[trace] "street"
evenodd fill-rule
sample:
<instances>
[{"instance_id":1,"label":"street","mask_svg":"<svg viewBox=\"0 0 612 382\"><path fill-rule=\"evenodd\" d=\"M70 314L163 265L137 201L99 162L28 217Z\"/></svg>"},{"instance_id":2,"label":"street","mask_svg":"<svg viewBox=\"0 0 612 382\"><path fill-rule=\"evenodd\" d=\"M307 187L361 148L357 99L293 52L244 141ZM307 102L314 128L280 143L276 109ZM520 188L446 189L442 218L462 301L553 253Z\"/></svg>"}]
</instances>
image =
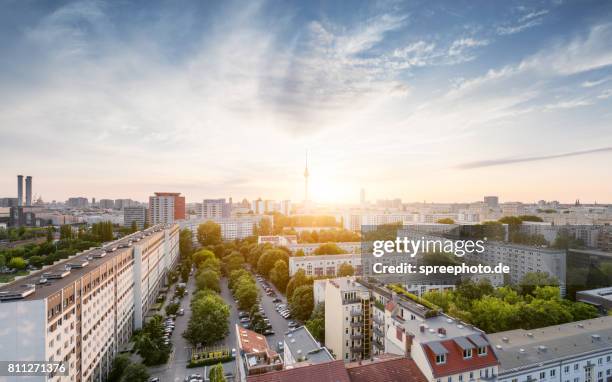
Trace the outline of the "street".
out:
<instances>
[{"instance_id":1,"label":"street","mask_svg":"<svg viewBox=\"0 0 612 382\"><path fill-rule=\"evenodd\" d=\"M152 377L159 377L161 382L182 382L185 376L193 374L200 374L207 379L210 366L187 369L186 367L190 358L189 345L182 335L187 327L191 313L190 303L195 291L195 277L191 276L188 281L186 289L188 293L182 300L180 305L185 311L185 316L177 316L175 329L170 338L173 346L173 351L167 364L148 368ZM274 308L273 297L267 296L260 282L257 282L261 303L275 333L274 335L266 336L269 346L276 351L278 342L282 342L284 334L288 329L288 321L279 315ZM222 343L230 349L237 348L235 326L239 323L238 308L228 287L228 279L224 277L220 279L221 289L220 295L230 307L229 328L229 334ZM235 376L235 360L222 364L229 382L228 373ZM287 303L284 298L270 282L270 287L274 289L280 299ZM170 300L173 294L174 286L168 293L168 300Z\"/></svg>"}]
</instances>

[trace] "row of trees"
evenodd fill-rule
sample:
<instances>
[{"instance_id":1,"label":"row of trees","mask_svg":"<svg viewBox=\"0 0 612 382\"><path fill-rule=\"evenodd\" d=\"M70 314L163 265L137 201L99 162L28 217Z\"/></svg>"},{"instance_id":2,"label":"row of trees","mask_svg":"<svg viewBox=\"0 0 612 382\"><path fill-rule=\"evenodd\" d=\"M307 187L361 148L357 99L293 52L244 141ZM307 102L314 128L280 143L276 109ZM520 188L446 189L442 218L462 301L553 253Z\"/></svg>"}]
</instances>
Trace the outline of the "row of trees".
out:
<instances>
[{"instance_id":1,"label":"row of trees","mask_svg":"<svg viewBox=\"0 0 612 382\"><path fill-rule=\"evenodd\" d=\"M171 346L165 344L163 339L164 331L163 319L160 315L156 315L143 326L143 330L134 335L135 348L142 358L145 365L157 365L166 363L171 351Z\"/></svg>"},{"instance_id":2,"label":"row of trees","mask_svg":"<svg viewBox=\"0 0 612 382\"><path fill-rule=\"evenodd\" d=\"M229 318L230 312L229 307L219 295L220 290L221 262L212 251L202 248L191 255L191 262L196 268L196 285L197 291L193 297L191 303L191 309L192 313L188 325L187 329L183 334L184 338L187 339L192 346L202 345L209 346L221 341L229 333ZM198 237L201 231L198 230Z\"/></svg>"},{"instance_id":3,"label":"row of trees","mask_svg":"<svg viewBox=\"0 0 612 382\"><path fill-rule=\"evenodd\" d=\"M556 281L545 274L537 273L532 273L526 275L519 285L515 287L507 286L495 289L487 280L476 283L469 281L459 284L456 290L443 292L433 291L426 293L422 298L440 307L450 315L471 323L487 332L495 332L515 329L519 328L530 329L597 317L597 310L592 306L578 302L574 302L561 298L559 289L556 285Z\"/></svg>"},{"instance_id":4,"label":"row of trees","mask_svg":"<svg viewBox=\"0 0 612 382\"><path fill-rule=\"evenodd\" d=\"M358 233L344 229L324 229L326 230L312 231L302 231L298 233L293 230L285 230L285 234L297 234L299 243L308 243L331 242L355 242L360 241L361 237Z\"/></svg>"},{"instance_id":5,"label":"row of trees","mask_svg":"<svg viewBox=\"0 0 612 382\"><path fill-rule=\"evenodd\" d=\"M144 365L137 363L133 363L127 355L122 354L115 358L112 365L111 372L109 373L108 382L147 382L150 376L147 369Z\"/></svg>"},{"instance_id":6,"label":"row of trees","mask_svg":"<svg viewBox=\"0 0 612 382\"><path fill-rule=\"evenodd\" d=\"M231 272L228 279L228 286L237 302L239 309L245 311L249 312L257 305L259 297L258 289L256 282L251 273L244 269L239 269Z\"/></svg>"},{"instance_id":7,"label":"row of trees","mask_svg":"<svg viewBox=\"0 0 612 382\"><path fill-rule=\"evenodd\" d=\"M22 226L17 228L8 228L0 227L0 240L17 241L22 240L26 240L38 237L43 237L47 236L48 232L46 228L27 228Z\"/></svg>"}]
</instances>

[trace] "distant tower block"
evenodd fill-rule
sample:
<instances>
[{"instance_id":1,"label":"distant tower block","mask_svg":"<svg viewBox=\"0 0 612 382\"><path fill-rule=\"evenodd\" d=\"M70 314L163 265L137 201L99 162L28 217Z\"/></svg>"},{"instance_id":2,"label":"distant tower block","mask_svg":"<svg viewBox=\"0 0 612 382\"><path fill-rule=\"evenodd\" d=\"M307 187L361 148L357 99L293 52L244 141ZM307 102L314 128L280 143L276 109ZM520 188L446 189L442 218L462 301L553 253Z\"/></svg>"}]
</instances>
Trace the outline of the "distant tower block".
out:
<instances>
[{"instance_id":1,"label":"distant tower block","mask_svg":"<svg viewBox=\"0 0 612 382\"><path fill-rule=\"evenodd\" d=\"M23 206L23 175L18 175L17 178L17 189L18 206Z\"/></svg>"},{"instance_id":2,"label":"distant tower block","mask_svg":"<svg viewBox=\"0 0 612 382\"><path fill-rule=\"evenodd\" d=\"M26 206L31 206L32 204L32 176L28 176L26 177L25 186L25 190Z\"/></svg>"}]
</instances>

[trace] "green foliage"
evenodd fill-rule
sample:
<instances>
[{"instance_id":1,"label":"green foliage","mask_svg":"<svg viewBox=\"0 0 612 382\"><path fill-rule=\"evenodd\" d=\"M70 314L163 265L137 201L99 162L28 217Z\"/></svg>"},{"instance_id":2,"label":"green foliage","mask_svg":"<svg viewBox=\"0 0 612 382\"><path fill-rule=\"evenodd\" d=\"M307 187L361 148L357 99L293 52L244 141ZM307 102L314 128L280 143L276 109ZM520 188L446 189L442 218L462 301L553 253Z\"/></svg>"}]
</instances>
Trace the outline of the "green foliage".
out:
<instances>
[{"instance_id":1,"label":"green foliage","mask_svg":"<svg viewBox=\"0 0 612 382\"><path fill-rule=\"evenodd\" d=\"M270 219L264 218L259 221L259 222L254 228L252 233L256 236L264 236L273 234L273 228Z\"/></svg>"},{"instance_id":2,"label":"green foliage","mask_svg":"<svg viewBox=\"0 0 612 382\"><path fill-rule=\"evenodd\" d=\"M274 233L282 233L285 228L300 227L340 227L340 223L336 221L335 216L315 215L296 215L288 216L278 213L274 213Z\"/></svg>"},{"instance_id":3,"label":"green foliage","mask_svg":"<svg viewBox=\"0 0 612 382\"><path fill-rule=\"evenodd\" d=\"M192 231L186 228L185 228L180 231L179 236L179 253L181 258L185 259L190 258L193 253L193 239L192 241L193 236Z\"/></svg>"},{"instance_id":4,"label":"green foliage","mask_svg":"<svg viewBox=\"0 0 612 382\"><path fill-rule=\"evenodd\" d=\"M296 257L301 257L305 256L305 254L303 250L302 249L298 249L295 254Z\"/></svg>"},{"instance_id":5,"label":"green foliage","mask_svg":"<svg viewBox=\"0 0 612 382\"><path fill-rule=\"evenodd\" d=\"M311 315L313 311L314 306L314 302L313 289L311 285L303 285L295 289L289 301L290 308L292 316L301 321L306 321Z\"/></svg>"},{"instance_id":6,"label":"green foliage","mask_svg":"<svg viewBox=\"0 0 612 382\"><path fill-rule=\"evenodd\" d=\"M327 229L329 230L309 231L303 231L299 232L298 237L298 241L299 243L342 242L358 242L361 238L359 234L349 230L343 229Z\"/></svg>"},{"instance_id":7,"label":"green foliage","mask_svg":"<svg viewBox=\"0 0 612 382\"><path fill-rule=\"evenodd\" d=\"M387 287L393 291L402 296L420 304L424 306L432 311L437 312L440 308L429 301L419 297L413 294L406 291L401 285L397 284L391 284Z\"/></svg>"},{"instance_id":8,"label":"green foliage","mask_svg":"<svg viewBox=\"0 0 612 382\"><path fill-rule=\"evenodd\" d=\"M258 297L258 289L254 282L250 279L242 277L238 279L234 293L235 298L238 300L238 305L239 309L244 310L249 310L257 303Z\"/></svg>"},{"instance_id":9,"label":"green foliage","mask_svg":"<svg viewBox=\"0 0 612 382\"><path fill-rule=\"evenodd\" d=\"M305 325L314 338L321 343L324 343L325 339L325 307L324 303L319 303L314 309L308 321L306 321Z\"/></svg>"},{"instance_id":10,"label":"green foliage","mask_svg":"<svg viewBox=\"0 0 612 382\"><path fill-rule=\"evenodd\" d=\"M339 267L337 276L340 277L349 276L353 276L354 274L354 269L351 264L346 263L342 263Z\"/></svg>"},{"instance_id":11,"label":"green foliage","mask_svg":"<svg viewBox=\"0 0 612 382\"><path fill-rule=\"evenodd\" d=\"M60 228L60 240L71 240L73 237L72 225L61 225Z\"/></svg>"},{"instance_id":12,"label":"green foliage","mask_svg":"<svg viewBox=\"0 0 612 382\"><path fill-rule=\"evenodd\" d=\"M221 229L220 225L212 221L207 221L204 223L199 225L197 231L197 237L198 241L202 246L206 246L220 244L222 240L221 233Z\"/></svg>"},{"instance_id":13,"label":"green foliage","mask_svg":"<svg viewBox=\"0 0 612 382\"><path fill-rule=\"evenodd\" d=\"M275 265L278 260L282 260L288 263L288 256L286 252L279 249L269 249L264 252L258 260L257 265L257 271L262 275L268 279L270 272Z\"/></svg>"},{"instance_id":14,"label":"green foliage","mask_svg":"<svg viewBox=\"0 0 612 382\"><path fill-rule=\"evenodd\" d=\"M45 261L43 257L42 256L34 255L28 259L28 263L33 266L39 268L43 266Z\"/></svg>"},{"instance_id":15,"label":"green foliage","mask_svg":"<svg viewBox=\"0 0 612 382\"><path fill-rule=\"evenodd\" d=\"M111 241L114 239L113 228L112 222L107 221L105 222L101 222L92 224L91 233L96 240L96 241L103 242Z\"/></svg>"},{"instance_id":16,"label":"green foliage","mask_svg":"<svg viewBox=\"0 0 612 382\"><path fill-rule=\"evenodd\" d=\"M201 249L192 254L192 258L193 262L196 266L196 267L200 268L203 263L207 260L216 259L215 255L212 251L205 249Z\"/></svg>"},{"instance_id":17,"label":"green foliage","mask_svg":"<svg viewBox=\"0 0 612 382\"><path fill-rule=\"evenodd\" d=\"M558 233L552 245L552 247L559 249L580 248L584 248L586 243L581 239L577 238L565 229L561 229Z\"/></svg>"},{"instance_id":18,"label":"green foliage","mask_svg":"<svg viewBox=\"0 0 612 382\"><path fill-rule=\"evenodd\" d=\"M121 379L126 369L131 363L131 362L128 356L123 354L118 356L113 360L112 367L107 380L109 382L119 382Z\"/></svg>"},{"instance_id":19,"label":"green foliage","mask_svg":"<svg viewBox=\"0 0 612 382\"><path fill-rule=\"evenodd\" d=\"M319 247L315 249L314 254L317 255L333 255L346 253L346 251L340 248L337 244L333 243L324 243L319 246Z\"/></svg>"},{"instance_id":20,"label":"green foliage","mask_svg":"<svg viewBox=\"0 0 612 382\"><path fill-rule=\"evenodd\" d=\"M289 271L287 263L283 260L277 260L272 269L269 276L271 282L281 291L285 291L286 287L289 280Z\"/></svg>"},{"instance_id":21,"label":"green foliage","mask_svg":"<svg viewBox=\"0 0 612 382\"><path fill-rule=\"evenodd\" d=\"M223 258L223 265L224 273L227 275L236 270L241 269L244 267L245 260L243 255L239 252L234 251L229 255Z\"/></svg>"},{"instance_id":22,"label":"green foliage","mask_svg":"<svg viewBox=\"0 0 612 382\"><path fill-rule=\"evenodd\" d=\"M23 270L27 267L27 263L23 258L19 257L14 257L8 262L8 267L11 268L19 270Z\"/></svg>"},{"instance_id":23,"label":"green foliage","mask_svg":"<svg viewBox=\"0 0 612 382\"><path fill-rule=\"evenodd\" d=\"M455 224L455 221L451 218L441 218L443 219L438 219L436 223L441 224Z\"/></svg>"},{"instance_id":24,"label":"green foliage","mask_svg":"<svg viewBox=\"0 0 612 382\"><path fill-rule=\"evenodd\" d=\"M131 363L133 364L128 365L125 370L121 379L121 382L147 382L150 376L150 375L147 369L144 365L136 363Z\"/></svg>"},{"instance_id":25,"label":"green foliage","mask_svg":"<svg viewBox=\"0 0 612 382\"><path fill-rule=\"evenodd\" d=\"M266 330L267 325L263 319L263 317L259 311L256 311L250 315L251 322L250 325L251 330L261 334ZM252 310L257 307L253 306Z\"/></svg>"},{"instance_id":26,"label":"green foliage","mask_svg":"<svg viewBox=\"0 0 612 382\"><path fill-rule=\"evenodd\" d=\"M225 356L227 357L217 358L207 358L196 360L192 360L187 364L187 368L195 368L200 367L207 366L219 363L225 363L234 360L234 357L230 356Z\"/></svg>"},{"instance_id":27,"label":"green foliage","mask_svg":"<svg viewBox=\"0 0 612 382\"><path fill-rule=\"evenodd\" d=\"M221 363L218 363L210 369L209 376L209 381L212 382L226 382L226 379L224 375L224 371L223 367Z\"/></svg>"},{"instance_id":28,"label":"green foliage","mask_svg":"<svg viewBox=\"0 0 612 382\"><path fill-rule=\"evenodd\" d=\"M194 346L200 344L204 346L212 345L223 339L228 333L228 328L230 311L228 306L221 297L213 293L204 293L198 292L194 297L191 304L192 314L189 321L187 329L182 335L188 342Z\"/></svg>"},{"instance_id":29,"label":"green foliage","mask_svg":"<svg viewBox=\"0 0 612 382\"><path fill-rule=\"evenodd\" d=\"M536 274L528 277L526 281L531 288L520 287L516 290L510 287L492 288L490 284L485 282L475 283L468 281L459 285L455 291L438 292L434 291L426 293L422 298L439 306L447 313L464 321L469 322L489 333L517 329L517 328L530 329L597 317L597 310L593 307L586 304L573 302L561 299L558 286L542 286L552 280Z\"/></svg>"},{"instance_id":30,"label":"green foliage","mask_svg":"<svg viewBox=\"0 0 612 382\"><path fill-rule=\"evenodd\" d=\"M143 359L144 364L149 366L162 364L167 361L170 353L170 346L164 344L163 341L164 328L161 316L156 315L147 322L143 327L142 331L135 337L135 348Z\"/></svg>"},{"instance_id":31,"label":"green foliage","mask_svg":"<svg viewBox=\"0 0 612 382\"><path fill-rule=\"evenodd\" d=\"M299 269L290 280L287 285L286 292L287 299L290 299L292 296L294 291L301 286L306 285L312 285L313 281L312 277L306 276L304 269Z\"/></svg>"},{"instance_id":32,"label":"green foliage","mask_svg":"<svg viewBox=\"0 0 612 382\"><path fill-rule=\"evenodd\" d=\"M214 270L209 268L205 268L198 272L196 279L196 287L199 289L210 289L215 291L220 292L219 274Z\"/></svg>"},{"instance_id":33,"label":"green foliage","mask_svg":"<svg viewBox=\"0 0 612 382\"><path fill-rule=\"evenodd\" d=\"M176 303L172 303L165 306L165 312L167 316L171 315L175 315L178 311L180 307L180 304Z\"/></svg>"},{"instance_id":34,"label":"green foliage","mask_svg":"<svg viewBox=\"0 0 612 382\"><path fill-rule=\"evenodd\" d=\"M520 293L524 295L533 294L537 286L558 286L558 282L556 278L545 273L539 272L529 272L522 278L519 284Z\"/></svg>"}]
</instances>

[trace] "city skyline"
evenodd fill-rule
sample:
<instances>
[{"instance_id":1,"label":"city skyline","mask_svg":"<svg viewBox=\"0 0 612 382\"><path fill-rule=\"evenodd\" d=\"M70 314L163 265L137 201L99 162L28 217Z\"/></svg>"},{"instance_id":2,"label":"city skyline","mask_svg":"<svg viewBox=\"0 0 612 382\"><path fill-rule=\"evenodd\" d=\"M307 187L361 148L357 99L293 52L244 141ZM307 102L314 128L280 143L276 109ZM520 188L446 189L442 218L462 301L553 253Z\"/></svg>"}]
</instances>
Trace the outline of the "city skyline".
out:
<instances>
[{"instance_id":1,"label":"city skyline","mask_svg":"<svg viewBox=\"0 0 612 382\"><path fill-rule=\"evenodd\" d=\"M492 193L504 201L612 202L612 180L606 176L612 155L612 43L611 2L546 1L500 4L484 2L440 3L427 7L391 1L312 4L299 2L223 2L151 3L146 7L128 3L79 1L41 3L10 2L0 16L0 47L8 53L0 63L1 130L0 197L16 196L14 174L21 173L36 177L35 192L47 201L79 196L102 198L127 197L143 201L157 191L180 191L190 202L209 197L304 200L304 151L308 149L309 199L318 202L357 202L363 186L369 200L397 197L407 202L472 202Z\"/></svg>"}]
</instances>

